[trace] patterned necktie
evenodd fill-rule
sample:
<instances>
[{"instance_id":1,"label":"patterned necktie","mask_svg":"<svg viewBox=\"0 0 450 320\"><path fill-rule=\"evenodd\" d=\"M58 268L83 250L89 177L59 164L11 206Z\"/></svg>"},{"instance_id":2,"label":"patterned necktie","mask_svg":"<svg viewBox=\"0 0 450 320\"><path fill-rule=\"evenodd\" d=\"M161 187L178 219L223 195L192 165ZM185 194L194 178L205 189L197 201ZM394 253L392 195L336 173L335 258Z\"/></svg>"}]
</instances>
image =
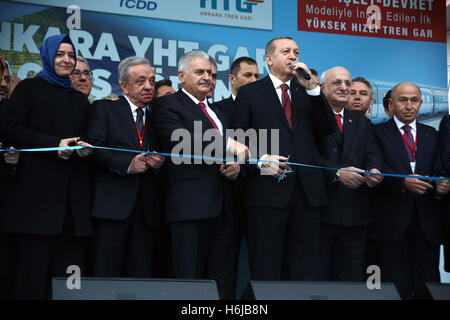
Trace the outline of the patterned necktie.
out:
<instances>
[{"instance_id":1,"label":"patterned necktie","mask_svg":"<svg viewBox=\"0 0 450 320\"><path fill-rule=\"evenodd\" d=\"M286 117L288 121L289 125L291 129L293 128L292 123L291 114L292 116L292 110L291 101L288 92L289 87L287 84L283 83L282 85L281 83L282 95L282 104L285 114Z\"/></svg>"},{"instance_id":2,"label":"patterned necktie","mask_svg":"<svg viewBox=\"0 0 450 320\"><path fill-rule=\"evenodd\" d=\"M136 123L138 129L140 134L142 135L143 133L144 125L143 121L144 111L143 112L142 108L139 108L135 111L137 112Z\"/></svg>"},{"instance_id":3,"label":"patterned necktie","mask_svg":"<svg viewBox=\"0 0 450 320\"><path fill-rule=\"evenodd\" d=\"M206 109L206 107L204 103L203 102L199 102L198 105L202 110L205 115L209 120L213 126L217 131L221 136L221 133L218 127L215 122L208 113Z\"/></svg>"},{"instance_id":4,"label":"patterned necktie","mask_svg":"<svg viewBox=\"0 0 450 320\"><path fill-rule=\"evenodd\" d=\"M343 126L341 121L342 115L340 114L335 114L335 118L338 126L341 133L342 135L343 133Z\"/></svg>"},{"instance_id":5,"label":"patterned necktie","mask_svg":"<svg viewBox=\"0 0 450 320\"><path fill-rule=\"evenodd\" d=\"M413 153L411 149L414 148L414 140L413 136L411 132L411 128L409 125L405 125L401 128L404 130L404 134L403 135L406 141L408 142L409 146L405 143L405 147L408 155L409 161L412 162L414 161L414 157Z\"/></svg>"}]
</instances>

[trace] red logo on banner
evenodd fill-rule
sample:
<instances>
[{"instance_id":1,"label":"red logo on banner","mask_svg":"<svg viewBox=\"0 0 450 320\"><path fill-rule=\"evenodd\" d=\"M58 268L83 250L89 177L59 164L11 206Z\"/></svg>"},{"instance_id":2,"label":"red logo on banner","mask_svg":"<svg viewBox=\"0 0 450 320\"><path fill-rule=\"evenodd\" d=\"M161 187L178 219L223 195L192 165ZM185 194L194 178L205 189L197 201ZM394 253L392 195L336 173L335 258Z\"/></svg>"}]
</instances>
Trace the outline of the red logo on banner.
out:
<instances>
[{"instance_id":1,"label":"red logo on banner","mask_svg":"<svg viewBox=\"0 0 450 320\"><path fill-rule=\"evenodd\" d=\"M445 2L441 0L298 0L298 30L305 31L374 37L396 39L437 42L446 42L446 17Z\"/></svg>"}]
</instances>

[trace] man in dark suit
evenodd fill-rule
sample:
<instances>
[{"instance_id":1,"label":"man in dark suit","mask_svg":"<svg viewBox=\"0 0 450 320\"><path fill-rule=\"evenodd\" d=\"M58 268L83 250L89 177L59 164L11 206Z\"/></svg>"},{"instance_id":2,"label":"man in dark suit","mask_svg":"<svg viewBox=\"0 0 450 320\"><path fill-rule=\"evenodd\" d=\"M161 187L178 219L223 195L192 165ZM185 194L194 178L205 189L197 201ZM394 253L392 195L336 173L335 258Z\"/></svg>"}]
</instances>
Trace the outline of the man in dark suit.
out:
<instances>
[{"instance_id":1,"label":"man in dark suit","mask_svg":"<svg viewBox=\"0 0 450 320\"><path fill-rule=\"evenodd\" d=\"M227 118L231 121L234 111L235 101L239 88L249 83L259 80L259 72L257 64L255 60L249 57L244 56L236 59L233 62L230 69L230 73L228 77L232 88L232 93L230 97L216 102L216 104L220 107Z\"/></svg>"},{"instance_id":2,"label":"man in dark suit","mask_svg":"<svg viewBox=\"0 0 450 320\"><path fill-rule=\"evenodd\" d=\"M256 280L282 280L283 269L287 272L286 278L294 280L311 280L316 278L318 258L319 228L319 214L318 207L325 205L327 201L323 172L319 169L297 166L291 168L283 163L261 162L256 166L248 166L245 200L248 216L248 234L251 277ZM266 61L269 67L269 75L263 79L249 84L240 88L236 100L236 111L233 117L233 126L241 129L270 130L271 136L278 134L278 144L270 144L271 138L258 142L260 146L265 143L267 147L267 155L262 156L261 160L278 161L282 162L288 160L304 164L318 165L319 155L316 142L316 135L329 134L335 130L335 122L333 114L320 92L320 88L311 80L306 80L291 68L291 63L297 61L299 56L299 47L290 37L272 39L266 46ZM295 70L301 68L309 72L308 67L302 63L296 63ZM289 169L295 171L281 178ZM292 81L296 74L298 81ZM285 268L282 261L286 262Z\"/></svg>"},{"instance_id":3,"label":"man in dark suit","mask_svg":"<svg viewBox=\"0 0 450 320\"><path fill-rule=\"evenodd\" d=\"M93 84L93 75L91 71L87 60L78 56L75 69L70 76L73 88L83 93L86 97L90 96Z\"/></svg>"},{"instance_id":4,"label":"man in dark suit","mask_svg":"<svg viewBox=\"0 0 450 320\"><path fill-rule=\"evenodd\" d=\"M237 163L231 162L224 164L208 164L202 160L181 159L176 156L167 162L166 201L166 212L171 231L172 243L172 256L174 276L178 278L211 278L217 281L221 299L234 299L232 280L234 261L233 224L231 192L231 180L238 176L239 168ZM201 156L210 142L202 136L212 134L215 142L233 153L238 153L235 147L240 145L235 141L223 139L228 125L220 109L208 104L206 96L210 89L211 77L211 64L206 53L198 49L185 54L180 58L178 75L183 88L174 94L159 98L153 104L153 122L164 152L179 153L175 151L181 143L187 143L187 149L180 153ZM213 156L222 159L223 155L218 148ZM176 137L185 137L180 143Z\"/></svg>"},{"instance_id":5,"label":"man in dark suit","mask_svg":"<svg viewBox=\"0 0 450 320\"><path fill-rule=\"evenodd\" d=\"M416 177L436 176L442 174L441 164L437 157L437 133L434 128L417 122L416 117L422 103L420 87L412 83L405 82L397 84L392 90L389 106L394 116L391 120L375 126L375 132L381 147L384 160L382 172L387 173L408 175L408 178L385 177L384 181L374 189L373 206L374 221L371 237L377 241L380 252L381 276L383 281L394 282L402 298L407 299L418 299L427 297L425 282L439 282L439 245L443 239L443 219L440 199L450 190L448 180L443 180L434 182Z\"/></svg>"},{"instance_id":6,"label":"man in dark suit","mask_svg":"<svg viewBox=\"0 0 450 320\"><path fill-rule=\"evenodd\" d=\"M355 77L351 82L350 94L348 102L346 106L347 109L360 113L362 115L364 115L370 119L370 111L368 111L373 102L372 95L372 87L369 81L362 77Z\"/></svg>"},{"instance_id":7,"label":"man in dark suit","mask_svg":"<svg viewBox=\"0 0 450 320\"><path fill-rule=\"evenodd\" d=\"M98 167L95 175L94 196L92 206L92 215L95 219L95 233L93 253L93 272L95 276L116 277L120 276L141 277L151 277L154 260L154 252L157 245L155 237L160 221L159 203L161 199L160 188L158 184L157 172L165 158L155 154L124 152L97 149L92 153ZM100 100L93 103L89 121L87 135L93 145L141 151L157 151L156 137L151 126L151 114L147 107L153 97L155 74L147 59L138 57L128 57L119 64L119 81L123 94L117 101Z\"/></svg>"},{"instance_id":8,"label":"man in dark suit","mask_svg":"<svg viewBox=\"0 0 450 320\"><path fill-rule=\"evenodd\" d=\"M230 97L222 100L215 103L221 110L229 123L231 123L232 117L235 110L235 101L239 88L247 84L255 81L259 79L259 72L257 64L255 60L246 56L242 56L233 61L228 78L232 88L232 93ZM241 243L243 235L246 235L247 218L244 205L244 197L245 191L244 187L245 179L237 179L232 182L233 206L234 219L235 247L236 258L235 265L235 279L234 284L236 285L238 267Z\"/></svg>"},{"instance_id":9,"label":"man in dark suit","mask_svg":"<svg viewBox=\"0 0 450 320\"><path fill-rule=\"evenodd\" d=\"M349 102L350 90L352 85L350 72L343 67L334 67L324 72L321 85L324 94L336 117L336 131L332 134L319 137L319 149L327 167L340 168L338 171L327 171L325 175L329 199L321 214L320 239L320 256L319 279L326 281L362 281L368 224L371 222L369 196L369 187L373 187L381 182L383 177L379 175L361 174L353 171L367 171L379 174L382 163L381 152L377 141L374 135L371 122L362 114L345 108Z\"/></svg>"},{"instance_id":10,"label":"man in dark suit","mask_svg":"<svg viewBox=\"0 0 450 320\"><path fill-rule=\"evenodd\" d=\"M445 173L445 177L450 177L450 115L445 115L442 119L440 123L439 130L439 148L440 156ZM444 206L445 206L444 211L444 252L444 269L446 272L450 272L450 196L447 195Z\"/></svg>"},{"instance_id":11,"label":"man in dark suit","mask_svg":"<svg viewBox=\"0 0 450 320\"><path fill-rule=\"evenodd\" d=\"M6 300L10 298L11 282L13 271L13 265L14 257L13 253L14 243L12 237L5 235L0 235L0 256L3 261L0 266L0 300ZM9 180L12 178L20 157L18 151L12 151L8 152L0 152L0 215L3 215L3 202L4 196L8 188ZM3 113L6 106L6 102L10 95L10 83L11 79L8 65L6 61L0 56L0 120L4 117ZM0 131L0 150L9 147L3 145L1 141L3 141L2 133Z\"/></svg>"}]
</instances>

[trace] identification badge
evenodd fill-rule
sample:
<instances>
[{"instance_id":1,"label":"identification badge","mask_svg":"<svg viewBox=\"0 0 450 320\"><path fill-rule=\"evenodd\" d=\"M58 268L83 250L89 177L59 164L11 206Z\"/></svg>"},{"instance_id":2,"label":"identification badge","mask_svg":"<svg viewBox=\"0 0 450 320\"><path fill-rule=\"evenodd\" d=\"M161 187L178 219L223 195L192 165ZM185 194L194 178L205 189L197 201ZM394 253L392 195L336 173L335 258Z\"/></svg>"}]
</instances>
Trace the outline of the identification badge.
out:
<instances>
[{"instance_id":1,"label":"identification badge","mask_svg":"<svg viewBox=\"0 0 450 320\"><path fill-rule=\"evenodd\" d=\"M410 166L411 166L412 173L415 173L416 162L410 162Z\"/></svg>"}]
</instances>

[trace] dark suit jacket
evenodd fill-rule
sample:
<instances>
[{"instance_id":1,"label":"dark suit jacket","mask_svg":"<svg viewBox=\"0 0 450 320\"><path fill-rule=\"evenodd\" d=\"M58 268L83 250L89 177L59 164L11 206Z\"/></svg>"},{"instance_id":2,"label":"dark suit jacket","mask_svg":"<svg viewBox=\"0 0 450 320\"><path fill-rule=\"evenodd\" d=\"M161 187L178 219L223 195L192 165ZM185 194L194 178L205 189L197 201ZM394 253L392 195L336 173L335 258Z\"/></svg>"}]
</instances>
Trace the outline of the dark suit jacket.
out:
<instances>
[{"instance_id":1,"label":"dark suit jacket","mask_svg":"<svg viewBox=\"0 0 450 320\"><path fill-rule=\"evenodd\" d=\"M442 210L440 201L434 200L433 191L429 191L423 195L416 195L406 190L403 184L404 178L385 177L382 183L373 190L373 206L374 222L371 235L374 240L397 241L405 233L414 210L418 212L420 222L429 241L433 244L440 244L443 235L442 222ZM404 143L395 121L392 119L384 123L379 124L374 127L382 152L384 161L382 171L386 173L407 175L412 173ZM437 156L437 149L438 135L434 128L417 122L416 174L434 176L443 174Z\"/></svg>"},{"instance_id":2,"label":"dark suit jacket","mask_svg":"<svg viewBox=\"0 0 450 320\"><path fill-rule=\"evenodd\" d=\"M231 96L230 97L216 102L212 105L219 107L221 111L229 124L231 124L233 115L235 111L235 102Z\"/></svg>"},{"instance_id":3,"label":"dark suit jacket","mask_svg":"<svg viewBox=\"0 0 450 320\"><path fill-rule=\"evenodd\" d=\"M440 123L439 132L439 150L443 168L444 168L446 177L450 177L450 115L445 115L442 119ZM450 272L450 196L448 193L444 200L444 216L445 224L444 257L444 267L447 272Z\"/></svg>"},{"instance_id":4,"label":"dark suit jacket","mask_svg":"<svg viewBox=\"0 0 450 320\"><path fill-rule=\"evenodd\" d=\"M167 178L165 191L167 219L169 222L205 219L217 217L224 208L226 217L231 218L232 213L231 190L231 181L221 174L219 170L220 164L183 164L175 165L171 159L167 159ZM172 133L178 129L187 129L191 136L187 138L189 144L194 145L194 121L201 121L202 130L196 134L202 135L208 129L213 129L212 125L199 107L180 89L174 94L156 99L152 105L154 126L163 150L169 154L180 141L171 141ZM225 131L228 125L220 109L210 105L220 120ZM202 145L202 150L211 143L208 141L196 141ZM191 154L195 151L192 147L191 150L185 150L184 154ZM219 138L221 146L225 147L225 139Z\"/></svg>"},{"instance_id":5,"label":"dark suit jacket","mask_svg":"<svg viewBox=\"0 0 450 320\"><path fill-rule=\"evenodd\" d=\"M445 115L442 119L440 123L439 132L439 148L441 157L442 165L446 173L446 177L450 177L450 115Z\"/></svg>"},{"instance_id":6,"label":"dark suit jacket","mask_svg":"<svg viewBox=\"0 0 450 320\"><path fill-rule=\"evenodd\" d=\"M345 109L344 110L343 136L337 128L333 134L318 137L320 154L324 157L324 161L328 167L337 168L352 166L365 170L376 168L381 171L382 161L380 148L373 132L372 125L369 119L355 112ZM353 190L346 187L341 183L334 182L336 171L331 170L326 172L327 188L329 200L327 206L323 209L321 217L322 221L329 223L345 226L367 226L371 221L369 197L369 188L365 185Z\"/></svg>"},{"instance_id":7,"label":"dark suit jacket","mask_svg":"<svg viewBox=\"0 0 450 320\"><path fill-rule=\"evenodd\" d=\"M35 234L58 234L62 232L64 218L67 209L71 211L75 226L75 235L84 236L92 234L92 229L90 215L91 184L87 166L88 159L82 159L74 152L69 160L62 160L57 155L57 151L50 152L22 152L20 156L20 163L12 180L5 199L5 211L0 224L3 231L12 233ZM58 147L61 139L73 137L83 137L90 105L86 97L81 93L73 89L69 90L54 86L39 78L22 80L13 92L11 99L7 103L5 114L5 122L6 144L19 148L29 148ZM70 207L66 206L70 199Z\"/></svg>"},{"instance_id":8,"label":"dark suit jacket","mask_svg":"<svg viewBox=\"0 0 450 320\"><path fill-rule=\"evenodd\" d=\"M156 171L150 168L144 174L126 174L132 160L138 153L113 151L96 149L92 156L97 165L95 177L92 217L116 220L126 219L131 213L136 203L138 192L142 192L142 196L145 215L149 225L157 227L160 222L160 205L161 200L160 181L156 175ZM93 103L87 131L88 140L95 145L122 149L141 150L135 123L129 104L125 97L121 96L117 101L105 100L98 100ZM145 130L143 140L143 150L158 151L156 136L151 125L151 112L147 109L145 120Z\"/></svg>"},{"instance_id":9,"label":"dark suit jacket","mask_svg":"<svg viewBox=\"0 0 450 320\"><path fill-rule=\"evenodd\" d=\"M233 118L233 127L245 129L252 128L256 130L263 129L279 129L279 151L274 150L274 154L278 154L286 157L290 155L290 161L313 165L321 165L317 144L316 135L329 134L335 130L335 122L333 113L322 95L314 97L308 95L303 87L296 82L292 81L291 86L292 116L293 130L291 130L271 79L267 76L261 80L251 83L240 88L236 100L235 112ZM298 175L290 175L279 183L271 176L261 175L258 169L250 167L248 171L245 205L249 206L282 207L286 206L294 188L294 179L297 179L302 187L311 206L318 206L325 205L327 201L323 172L319 169L314 169L306 167L296 166L292 169L297 171ZM271 154L270 131L268 137L265 142L268 147L266 152L259 154L252 154L252 158L261 157L264 153Z\"/></svg>"}]
</instances>

